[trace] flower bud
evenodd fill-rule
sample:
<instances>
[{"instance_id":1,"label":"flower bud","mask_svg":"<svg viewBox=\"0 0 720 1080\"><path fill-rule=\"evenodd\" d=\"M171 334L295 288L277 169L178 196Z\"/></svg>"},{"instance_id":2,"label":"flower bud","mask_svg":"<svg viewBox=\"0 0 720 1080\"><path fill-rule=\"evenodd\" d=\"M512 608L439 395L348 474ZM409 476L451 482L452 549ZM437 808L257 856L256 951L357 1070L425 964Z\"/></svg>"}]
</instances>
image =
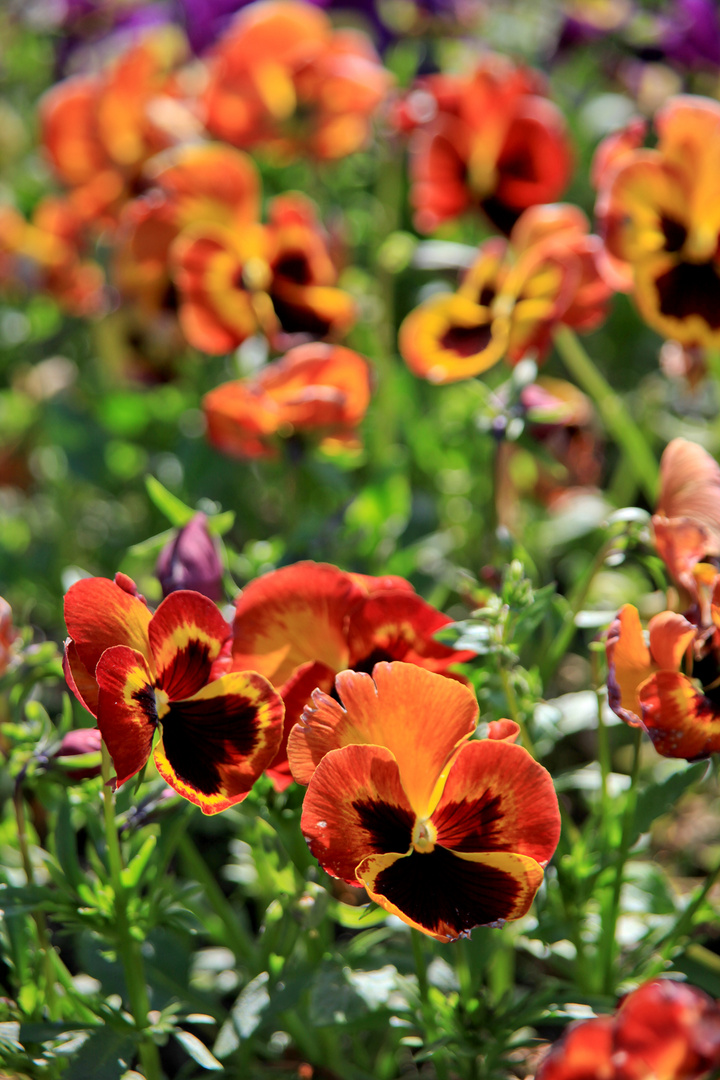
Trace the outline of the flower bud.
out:
<instances>
[{"instance_id":1,"label":"flower bud","mask_svg":"<svg viewBox=\"0 0 720 1080\"><path fill-rule=\"evenodd\" d=\"M222 566L215 543L208 530L206 514L197 513L162 550L156 565L156 574L162 586L163 596L180 589L195 589L216 603L222 598Z\"/></svg>"},{"instance_id":2,"label":"flower bud","mask_svg":"<svg viewBox=\"0 0 720 1080\"><path fill-rule=\"evenodd\" d=\"M96 754L101 751L102 737L98 728L82 728L71 730L65 734L56 753L53 755L55 759ZM99 764L75 770L68 770L66 774L71 781L78 781L91 778L100 775L101 768Z\"/></svg>"}]
</instances>

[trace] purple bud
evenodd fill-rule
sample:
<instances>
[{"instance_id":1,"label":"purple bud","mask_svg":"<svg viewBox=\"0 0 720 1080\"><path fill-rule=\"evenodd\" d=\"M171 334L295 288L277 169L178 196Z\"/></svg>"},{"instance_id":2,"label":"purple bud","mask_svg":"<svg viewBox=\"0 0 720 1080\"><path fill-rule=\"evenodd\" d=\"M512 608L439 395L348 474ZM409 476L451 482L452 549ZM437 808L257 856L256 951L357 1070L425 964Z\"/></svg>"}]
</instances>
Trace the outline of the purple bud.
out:
<instances>
[{"instance_id":1,"label":"purple bud","mask_svg":"<svg viewBox=\"0 0 720 1080\"><path fill-rule=\"evenodd\" d=\"M102 741L101 733L98 728L84 728L72 730L65 734L54 757L71 757L100 752ZM98 763L96 767L75 770L65 773L71 781L78 781L91 778L100 775L101 767Z\"/></svg>"},{"instance_id":2,"label":"purple bud","mask_svg":"<svg viewBox=\"0 0 720 1080\"><path fill-rule=\"evenodd\" d=\"M208 530L206 514L197 513L161 551L156 566L156 574L161 584L164 598L178 589L190 589L200 592L216 603L223 597L222 580L223 568L215 543Z\"/></svg>"}]
</instances>

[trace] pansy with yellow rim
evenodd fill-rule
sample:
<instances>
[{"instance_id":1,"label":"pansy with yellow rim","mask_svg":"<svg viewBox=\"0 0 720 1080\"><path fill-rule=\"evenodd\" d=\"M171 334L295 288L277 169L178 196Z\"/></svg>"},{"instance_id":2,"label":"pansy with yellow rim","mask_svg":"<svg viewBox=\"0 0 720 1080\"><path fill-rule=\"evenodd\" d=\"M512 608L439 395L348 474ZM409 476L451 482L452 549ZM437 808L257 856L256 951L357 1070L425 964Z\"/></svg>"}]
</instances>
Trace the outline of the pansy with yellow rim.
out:
<instances>
[{"instance_id":1,"label":"pansy with yellow rim","mask_svg":"<svg viewBox=\"0 0 720 1080\"><path fill-rule=\"evenodd\" d=\"M127 577L119 575L115 582L100 578L84 579L72 586L65 598L65 618L71 636L66 647L66 678L77 697L95 716L113 762L119 786L136 774L152 756L159 773L176 791L211 815L243 800L277 751L283 733L283 701L264 677L253 671L227 672L226 648L231 630L214 604L200 593L184 589L170 594L152 614Z\"/></svg>"},{"instance_id":2,"label":"pansy with yellow rim","mask_svg":"<svg viewBox=\"0 0 720 1080\"><path fill-rule=\"evenodd\" d=\"M327 872L354 885L364 886L373 900L408 924L441 941L455 940L476 926L518 919L528 911L559 838L561 818L550 775L522 748L503 738L469 741L477 721L478 705L470 688L410 664L381 662L369 674L346 671L336 678L338 701L318 691L302 719L306 732L325 742L326 751L312 773L303 805L301 828L312 852Z\"/></svg>"},{"instance_id":3,"label":"pansy with yellow rim","mask_svg":"<svg viewBox=\"0 0 720 1080\"><path fill-rule=\"evenodd\" d=\"M595 169L598 186L598 216L609 255L625 267L637 305L648 324L665 336L688 346L699 345L716 348L720 343L720 201L718 197L718 171L720 167L720 103L700 96L684 95L669 99L655 117L657 144L654 149L634 148L627 140L621 151L607 154L600 150L600 166Z\"/></svg>"}]
</instances>

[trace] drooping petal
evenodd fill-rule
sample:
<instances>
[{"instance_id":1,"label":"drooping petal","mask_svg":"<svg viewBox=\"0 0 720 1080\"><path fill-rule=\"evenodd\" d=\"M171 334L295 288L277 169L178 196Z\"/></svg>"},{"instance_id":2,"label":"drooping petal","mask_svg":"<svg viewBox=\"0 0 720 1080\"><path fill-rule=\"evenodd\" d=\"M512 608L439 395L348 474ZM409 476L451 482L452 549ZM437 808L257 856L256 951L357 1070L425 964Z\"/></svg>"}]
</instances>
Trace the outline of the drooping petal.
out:
<instances>
[{"instance_id":1,"label":"drooping petal","mask_svg":"<svg viewBox=\"0 0 720 1080\"><path fill-rule=\"evenodd\" d=\"M97 716L98 698L98 688L95 678L90 675L84 664L80 661L75 644L69 637L65 643L65 648L63 656L63 670L68 687L83 707L94 716Z\"/></svg>"},{"instance_id":2,"label":"drooping petal","mask_svg":"<svg viewBox=\"0 0 720 1080\"><path fill-rule=\"evenodd\" d=\"M610 707L627 723L633 726L640 726L640 704L638 698L638 686L656 669L644 640L638 610L632 605L626 604L608 629L606 641L606 650L608 666L608 699Z\"/></svg>"},{"instance_id":3,"label":"drooping petal","mask_svg":"<svg viewBox=\"0 0 720 1080\"><path fill-rule=\"evenodd\" d=\"M152 666L148 635L151 613L140 598L114 582L104 578L86 578L75 583L67 592L64 603L66 624L78 656L90 675L94 675L98 661L105 650L115 645L124 645L141 653Z\"/></svg>"},{"instance_id":4,"label":"drooping petal","mask_svg":"<svg viewBox=\"0 0 720 1080\"><path fill-rule=\"evenodd\" d=\"M487 737L492 740L505 741L511 743L515 743L521 732L520 726L514 721L505 718L497 721L491 721L488 725Z\"/></svg>"},{"instance_id":5,"label":"drooping petal","mask_svg":"<svg viewBox=\"0 0 720 1080\"><path fill-rule=\"evenodd\" d=\"M696 636L697 628L682 615L671 611L665 611L653 617L648 624L650 653L653 661L659 669L679 670L685 653Z\"/></svg>"},{"instance_id":6,"label":"drooping petal","mask_svg":"<svg viewBox=\"0 0 720 1080\"><path fill-rule=\"evenodd\" d=\"M658 671L643 684L639 692L642 711L642 721L657 751L664 756L691 759L706 757L720 751L720 710L714 702L699 690L691 678L680 673L669 671Z\"/></svg>"},{"instance_id":7,"label":"drooping petal","mask_svg":"<svg viewBox=\"0 0 720 1080\"><path fill-rule=\"evenodd\" d=\"M301 829L313 855L327 872L352 884L361 884L356 878L356 868L368 855L406 852L410 846L415 816L403 790L397 764L389 750L379 746L349 745L327 754L314 773L303 803Z\"/></svg>"},{"instance_id":8,"label":"drooping petal","mask_svg":"<svg viewBox=\"0 0 720 1080\"><path fill-rule=\"evenodd\" d=\"M396 759L404 789L415 814L421 817L429 816L437 800L436 787L443 771L458 745L471 735L477 723L478 708L474 693L464 685L411 664L381 662L375 665L372 677L362 672L344 671L337 676L336 685L343 707L321 691L313 695L313 708L305 711L289 740L289 755L293 772L299 782L309 782L312 770L329 750L350 744L371 744L387 747Z\"/></svg>"},{"instance_id":9,"label":"drooping petal","mask_svg":"<svg viewBox=\"0 0 720 1080\"><path fill-rule=\"evenodd\" d=\"M163 734L153 754L158 771L168 784L207 814L215 814L244 799L260 775L276 754L282 737L283 707L282 700L266 679L254 672L231 672L205 686L189 700L171 702L162 718Z\"/></svg>"},{"instance_id":10,"label":"drooping petal","mask_svg":"<svg viewBox=\"0 0 720 1080\"><path fill-rule=\"evenodd\" d=\"M152 676L142 653L119 644L106 650L97 665L96 674L99 690L97 719L98 725L111 757L117 774L117 786L121 786L144 766L150 755L154 733L158 718Z\"/></svg>"},{"instance_id":11,"label":"drooping petal","mask_svg":"<svg viewBox=\"0 0 720 1080\"><path fill-rule=\"evenodd\" d=\"M462 746L450 767L440 800L432 816L432 822L437 831L437 844L457 852L514 852L545 865L553 855L560 836L560 817L557 798L550 775L524 748L504 741L487 739L472 741Z\"/></svg>"},{"instance_id":12,"label":"drooping petal","mask_svg":"<svg viewBox=\"0 0 720 1080\"><path fill-rule=\"evenodd\" d=\"M334 566L310 562L301 562L272 572L252 582L244 589L237 602L233 631L233 668L258 670L278 685L284 683L298 666L309 661L321 662L336 672L348 665L348 651L345 635L345 624L348 611L363 593L349 576Z\"/></svg>"},{"instance_id":13,"label":"drooping petal","mask_svg":"<svg viewBox=\"0 0 720 1080\"><path fill-rule=\"evenodd\" d=\"M543 870L533 859L517 854L496 852L484 854L455 853L436 845L433 851L424 854L413 852L405 857L393 854L369 856L358 866L357 875L373 900L404 921L441 941L452 941L475 927L519 918L528 911L543 877Z\"/></svg>"},{"instance_id":14,"label":"drooping petal","mask_svg":"<svg viewBox=\"0 0 720 1080\"><path fill-rule=\"evenodd\" d=\"M230 635L230 628L214 603L200 593L189 590L179 590L170 594L160 605L150 621L148 634L156 669L156 683L173 700L190 698L208 683L213 662L217 659Z\"/></svg>"}]
</instances>

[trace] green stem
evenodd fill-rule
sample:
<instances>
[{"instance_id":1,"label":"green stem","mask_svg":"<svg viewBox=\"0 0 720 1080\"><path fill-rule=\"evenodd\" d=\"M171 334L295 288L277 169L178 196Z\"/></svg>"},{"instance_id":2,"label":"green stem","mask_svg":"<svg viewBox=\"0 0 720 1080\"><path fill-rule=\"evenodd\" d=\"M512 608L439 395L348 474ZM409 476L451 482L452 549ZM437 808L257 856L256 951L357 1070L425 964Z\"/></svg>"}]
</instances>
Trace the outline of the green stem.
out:
<instances>
[{"instance_id":1,"label":"green stem","mask_svg":"<svg viewBox=\"0 0 720 1080\"><path fill-rule=\"evenodd\" d=\"M438 1039L438 1035L433 1008L429 998L429 983L427 975L427 967L424 951L424 935L413 927L411 931L411 940L420 1000L424 1031L424 1040L426 1044L432 1044ZM443 1050L438 1048L433 1057L433 1063L439 1080L447 1080L448 1074Z\"/></svg>"},{"instance_id":2,"label":"green stem","mask_svg":"<svg viewBox=\"0 0 720 1080\"><path fill-rule=\"evenodd\" d=\"M631 774L631 781L624 813L621 840L615 868L615 876L609 909L607 911L607 917L603 919L602 935L603 947L603 991L608 994L613 994L615 990L614 969L617 949L616 930L620 909L621 894L624 877L624 872L629 852L637 802L637 782L639 774L643 731L639 728L635 731L634 753Z\"/></svg>"},{"instance_id":3,"label":"green stem","mask_svg":"<svg viewBox=\"0 0 720 1080\"><path fill-rule=\"evenodd\" d=\"M518 704L517 697L508 671L500 658L498 665L500 678L511 719L519 725L521 736L522 744L532 757L536 757L534 744Z\"/></svg>"},{"instance_id":4,"label":"green stem","mask_svg":"<svg viewBox=\"0 0 720 1080\"><path fill-rule=\"evenodd\" d=\"M670 959L680 940L686 936L692 929L694 918L712 888L720 876L720 859L714 870L710 872L689 903L676 921L659 942L658 947L659 957L651 969L649 978L663 970Z\"/></svg>"},{"instance_id":5,"label":"green stem","mask_svg":"<svg viewBox=\"0 0 720 1080\"><path fill-rule=\"evenodd\" d=\"M205 899L221 922L226 936L225 942L238 958L254 968L256 962L257 952L254 941L243 927L231 905L189 835L185 832L179 840L178 851L184 863L189 877L195 880L202 886Z\"/></svg>"},{"instance_id":6,"label":"green stem","mask_svg":"<svg viewBox=\"0 0 720 1080\"><path fill-rule=\"evenodd\" d=\"M659 483L658 463L641 429L635 422L626 406L601 374L580 343L574 332L569 327L561 326L554 333L555 345L566 367L578 384L594 400L607 431L621 450L629 470L634 476L639 487L650 505L654 507L657 496Z\"/></svg>"},{"instance_id":7,"label":"green stem","mask_svg":"<svg viewBox=\"0 0 720 1080\"><path fill-rule=\"evenodd\" d=\"M140 1061L146 1080L161 1080L162 1073L158 1048L147 1032L148 1024L149 1002L145 978L143 961L139 943L132 934L128 917L126 889L122 878L123 864L122 853L116 825L113 793L110 783L112 768L110 756L104 741L102 747L102 766L104 821L110 878L114 894L115 927L119 954L123 965L131 1013L140 1036L138 1049Z\"/></svg>"},{"instance_id":8,"label":"green stem","mask_svg":"<svg viewBox=\"0 0 720 1080\"><path fill-rule=\"evenodd\" d=\"M598 654L594 651L591 656L592 681L596 699L598 731L598 756L601 773L601 802L600 806L601 818L601 828L605 836L610 811L608 782L608 778L611 771L611 753L608 732L603 715L604 700L601 690L601 682L598 669Z\"/></svg>"},{"instance_id":9,"label":"green stem","mask_svg":"<svg viewBox=\"0 0 720 1080\"><path fill-rule=\"evenodd\" d=\"M50 1019L55 1019L57 1014L56 1009L55 981L54 966L52 962L53 949L50 943L44 911L35 911L33 917L37 930L39 950L41 955L45 981L47 1006ZM22 784L17 782L14 791L14 804L20 853L28 885L35 884L34 870L27 835L25 809Z\"/></svg>"}]
</instances>

